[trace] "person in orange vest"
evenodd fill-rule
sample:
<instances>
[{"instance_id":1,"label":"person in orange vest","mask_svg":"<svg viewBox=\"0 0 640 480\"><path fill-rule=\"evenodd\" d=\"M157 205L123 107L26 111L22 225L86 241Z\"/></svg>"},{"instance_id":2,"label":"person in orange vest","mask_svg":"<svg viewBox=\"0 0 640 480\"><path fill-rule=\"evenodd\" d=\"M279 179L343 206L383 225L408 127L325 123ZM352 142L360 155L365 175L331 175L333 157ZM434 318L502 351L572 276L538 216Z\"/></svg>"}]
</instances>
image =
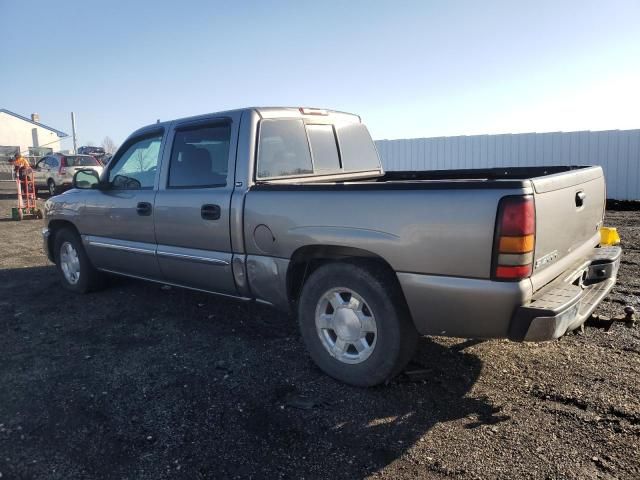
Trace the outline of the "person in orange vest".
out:
<instances>
[{"instance_id":1,"label":"person in orange vest","mask_svg":"<svg viewBox=\"0 0 640 480\"><path fill-rule=\"evenodd\" d=\"M14 167L15 171L17 171L21 168L26 167L30 167L30 164L27 159L24 158L20 152L19 152L15 154L14 159Z\"/></svg>"},{"instance_id":2,"label":"person in orange vest","mask_svg":"<svg viewBox=\"0 0 640 480\"><path fill-rule=\"evenodd\" d=\"M31 166L28 160L24 158L20 152L15 154L14 161L14 171L15 177L18 177L22 179L24 175L28 173L31 168Z\"/></svg>"}]
</instances>

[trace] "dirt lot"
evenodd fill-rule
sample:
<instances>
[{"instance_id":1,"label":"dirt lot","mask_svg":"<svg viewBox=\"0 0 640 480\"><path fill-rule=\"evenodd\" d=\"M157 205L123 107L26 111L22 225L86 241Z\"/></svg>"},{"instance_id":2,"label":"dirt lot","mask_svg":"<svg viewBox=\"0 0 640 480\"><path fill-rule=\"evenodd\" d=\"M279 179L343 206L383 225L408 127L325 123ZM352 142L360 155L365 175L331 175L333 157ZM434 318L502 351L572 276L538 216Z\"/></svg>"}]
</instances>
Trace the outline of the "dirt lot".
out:
<instances>
[{"instance_id":1,"label":"dirt lot","mask_svg":"<svg viewBox=\"0 0 640 480\"><path fill-rule=\"evenodd\" d=\"M347 387L323 375L307 358L293 320L268 309L183 290L129 280L118 281L105 291L84 296L69 295L59 288L54 269L41 254L40 221L0 221L0 474L1 478L118 478L141 479L178 478L470 478L640 478L640 331L616 324L609 333L589 327L584 333L541 344L425 339L412 368L424 368L424 381L402 377L386 386L367 390ZM640 213L632 211L608 213L608 224L619 227L625 250L618 286L598 310L604 314L618 314L626 303L640 307ZM0 183L0 219L9 218L11 184Z\"/></svg>"}]
</instances>

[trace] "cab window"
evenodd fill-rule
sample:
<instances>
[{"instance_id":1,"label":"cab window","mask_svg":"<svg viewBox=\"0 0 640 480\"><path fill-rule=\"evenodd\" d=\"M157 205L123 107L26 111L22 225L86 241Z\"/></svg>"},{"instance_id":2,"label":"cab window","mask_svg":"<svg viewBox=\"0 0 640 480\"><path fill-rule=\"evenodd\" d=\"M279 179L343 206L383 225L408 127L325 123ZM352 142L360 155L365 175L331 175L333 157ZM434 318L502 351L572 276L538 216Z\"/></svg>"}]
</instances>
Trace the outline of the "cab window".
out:
<instances>
[{"instance_id":1,"label":"cab window","mask_svg":"<svg viewBox=\"0 0 640 480\"><path fill-rule=\"evenodd\" d=\"M231 129L230 124L220 124L181 129L176 131L173 144L169 168L168 183L168 188L205 188L226 186L227 182L228 164Z\"/></svg>"},{"instance_id":2,"label":"cab window","mask_svg":"<svg viewBox=\"0 0 640 480\"><path fill-rule=\"evenodd\" d=\"M275 120L270 119L261 121L257 165L257 178L266 178L295 176L313 173L313 169L310 151L304 124L302 120L297 119Z\"/></svg>"},{"instance_id":3,"label":"cab window","mask_svg":"<svg viewBox=\"0 0 640 480\"><path fill-rule=\"evenodd\" d=\"M333 127L332 125L320 125L310 124L306 126L312 153L314 167L315 173L332 172L336 172L341 168L337 145Z\"/></svg>"},{"instance_id":4,"label":"cab window","mask_svg":"<svg viewBox=\"0 0 640 480\"><path fill-rule=\"evenodd\" d=\"M161 143L162 141L162 134L157 134L134 141L115 162L114 166L109 172L109 181L114 189L132 190L139 189L153 189L158 163Z\"/></svg>"},{"instance_id":5,"label":"cab window","mask_svg":"<svg viewBox=\"0 0 640 480\"><path fill-rule=\"evenodd\" d=\"M337 126L337 136L340 146L343 168L347 171L355 171L376 170L381 168L379 158L373 141L365 125L358 123Z\"/></svg>"}]
</instances>

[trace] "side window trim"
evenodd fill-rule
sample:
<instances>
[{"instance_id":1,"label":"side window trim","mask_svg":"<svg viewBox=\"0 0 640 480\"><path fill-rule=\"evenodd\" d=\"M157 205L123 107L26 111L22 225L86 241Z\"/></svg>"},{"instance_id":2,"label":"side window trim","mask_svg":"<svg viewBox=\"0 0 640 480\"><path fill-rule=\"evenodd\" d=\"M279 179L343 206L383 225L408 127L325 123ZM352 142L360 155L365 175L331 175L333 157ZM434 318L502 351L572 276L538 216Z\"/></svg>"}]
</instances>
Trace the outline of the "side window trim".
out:
<instances>
[{"instance_id":1,"label":"side window trim","mask_svg":"<svg viewBox=\"0 0 640 480\"><path fill-rule=\"evenodd\" d=\"M168 151L166 158L167 165L165 178L163 184L163 188L167 190L182 190L199 189L224 188L230 186L230 178L231 172L229 166L229 155L231 148L233 132L233 120L229 117L219 117L215 118L211 118L187 121L172 125L170 140L171 145ZM197 185L191 186L170 186L171 162L175 146L177 134L184 131L193 130L200 128L213 127L228 126L230 130L229 149L226 160L227 164L226 180L224 184Z\"/></svg>"},{"instance_id":2,"label":"side window trim","mask_svg":"<svg viewBox=\"0 0 640 480\"><path fill-rule=\"evenodd\" d=\"M304 121L305 120L302 121L308 148L311 161L311 166L312 174L316 174L315 160L314 159L313 150L311 144L311 140L309 136L309 132L307 128L307 125Z\"/></svg>"}]
</instances>

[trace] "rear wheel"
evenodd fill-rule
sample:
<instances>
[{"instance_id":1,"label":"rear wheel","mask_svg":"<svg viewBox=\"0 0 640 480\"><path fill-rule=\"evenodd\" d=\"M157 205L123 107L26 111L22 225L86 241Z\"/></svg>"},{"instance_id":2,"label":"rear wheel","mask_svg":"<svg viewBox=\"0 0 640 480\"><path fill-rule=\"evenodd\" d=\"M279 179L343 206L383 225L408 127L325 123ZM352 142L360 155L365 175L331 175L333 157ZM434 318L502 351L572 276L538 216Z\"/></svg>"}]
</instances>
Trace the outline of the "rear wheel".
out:
<instances>
[{"instance_id":1,"label":"rear wheel","mask_svg":"<svg viewBox=\"0 0 640 480\"><path fill-rule=\"evenodd\" d=\"M347 263L330 263L319 268L313 273L304 285L299 304L299 319L302 337L313 360L327 374L348 384L359 386L373 386L391 379L403 369L412 357L416 349L418 334L408 314L401 294L392 277L377 265L363 265Z\"/></svg>"},{"instance_id":2,"label":"rear wheel","mask_svg":"<svg viewBox=\"0 0 640 480\"><path fill-rule=\"evenodd\" d=\"M69 229L65 228L57 232L55 236L54 247L55 261L57 269L62 285L68 290L80 293L85 293L100 288L103 284L104 277L102 273L96 270L90 262L82 245L81 240L77 233Z\"/></svg>"}]
</instances>

